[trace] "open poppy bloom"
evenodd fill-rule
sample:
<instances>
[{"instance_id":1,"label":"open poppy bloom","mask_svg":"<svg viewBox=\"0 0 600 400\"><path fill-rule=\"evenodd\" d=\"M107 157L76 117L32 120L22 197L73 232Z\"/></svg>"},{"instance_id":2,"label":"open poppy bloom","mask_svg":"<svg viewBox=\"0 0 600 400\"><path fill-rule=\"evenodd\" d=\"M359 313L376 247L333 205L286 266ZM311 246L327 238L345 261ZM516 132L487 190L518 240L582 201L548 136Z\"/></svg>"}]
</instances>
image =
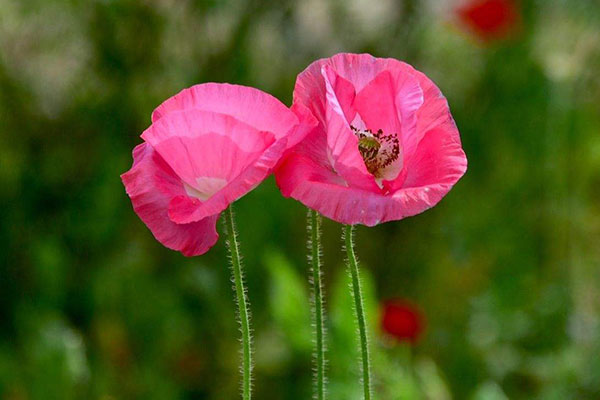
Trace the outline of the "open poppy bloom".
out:
<instances>
[{"instance_id":1,"label":"open poppy bloom","mask_svg":"<svg viewBox=\"0 0 600 400\"><path fill-rule=\"evenodd\" d=\"M284 196L294 198L332 219L345 224L363 224L369 226L418 214L438 203L466 171L467 162L456 126L450 114L447 103L440 91L426 76L409 65L394 59L380 59L367 54L342 54L314 62L298 76L294 92L294 105L307 107L320 123L284 159L276 171L277 182Z\"/></svg>"},{"instance_id":2,"label":"open poppy bloom","mask_svg":"<svg viewBox=\"0 0 600 400\"><path fill-rule=\"evenodd\" d=\"M514 32L518 25L519 19L518 9L514 0L471 0L458 9L457 12L459 19L482 40L487 42L500 39L507 37Z\"/></svg>"},{"instance_id":3,"label":"open poppy bloom","mask_svg":"<svg viewBox=\"0 0 600 400\"><path fill-rule=\"evenodd\" d=\"M300 120L304 116L309 119L313 118L299 106L295 107L297 114L273 97L257 89L236 85L208 83L186 89L162 103L152 114L152 125L141 134L144 141L133 150L133 167L121 176L135 211L162 244L187 256L203 254L217 242L216 222L220 214L230 204L258 185L272 170L286 149L298 143L307 132Z\"/></svg>"},{"instance_id":4,"label":"open poppy bloom","mask_svg":"<svg viewBox=\"0 0 600 400\"><path fill-rule=\"evenodd\" d=\"M424 329L424 319L420 311L414 306L409 303L402 300L394 299L385 302L383 306L381 325L383 331L400 342L407 341L414 344L420 337Z\"/></svg>"}]
</instances>

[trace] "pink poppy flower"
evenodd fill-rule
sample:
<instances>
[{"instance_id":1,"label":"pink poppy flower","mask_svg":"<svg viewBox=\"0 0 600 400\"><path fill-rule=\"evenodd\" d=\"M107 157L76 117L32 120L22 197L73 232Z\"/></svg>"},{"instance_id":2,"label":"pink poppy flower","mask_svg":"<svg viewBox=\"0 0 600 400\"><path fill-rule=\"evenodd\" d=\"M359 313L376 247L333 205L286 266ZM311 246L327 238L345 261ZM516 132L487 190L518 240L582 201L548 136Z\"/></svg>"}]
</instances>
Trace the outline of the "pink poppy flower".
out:
<instances>
[{"instance_id":1,"label":"pink poppy flower","mask_svg":"<svg viewBox=\"0 0 600 400\"><path fill-rule=\"evenodd\" d=\"M478 37L485 42L507 38L518 28L520 16L516 3L512 0L473 0L468 2L456 10L460 21Z\"/></svg>"},{"instance_id":2,"label":"pink poppy flower","mask_svg":"<svg viewBox=\"0 0 600 400\"><path fill-rule=\"evenodd\" d=\"M399 342L407 341L413 344L416 343L423 333L425 323L423 314L418 308L406 301L399 299L394 299L384 302L381 319L381 327L384 332Z\"/></svg>"},{"instance_id":3,"label":"pink poppy flower","mask_svg":"<svg viewBox=\"0 0 600 400\"><path fill-rule=\"evenodd\" d=\"M438 203L466 171L467 162L456 126L450 114L447 103L440 91L426 76L409 65L394 59L380 59L367 54L339 54L329 58L316 61L298 76L294 92L294 105L307 106L320 123L282 161L276 172L277 182L283 195L294 198L332 219L345 224L363 224L369 226L418 214Z\"/></svg>"},{"instance_id":4,"label":"pink poppy flower","mask_svg":"<svg viewBox=\"0 0 600 400\"><path fill-rule=\"evenodd\" d=\"M272 96L253 88L226 84L206 83L186 89L162 103L152 114L152 124L141 135L145 141L133 150L133 167L121 177L136 213L163 245L189 256L203 254L215 244L218 238L216 223L220 213L230 204L258 185L273 169L285 150L299 142L307 132L312 116L300 105L291 110Z\"/></svg>"}]
</instances>

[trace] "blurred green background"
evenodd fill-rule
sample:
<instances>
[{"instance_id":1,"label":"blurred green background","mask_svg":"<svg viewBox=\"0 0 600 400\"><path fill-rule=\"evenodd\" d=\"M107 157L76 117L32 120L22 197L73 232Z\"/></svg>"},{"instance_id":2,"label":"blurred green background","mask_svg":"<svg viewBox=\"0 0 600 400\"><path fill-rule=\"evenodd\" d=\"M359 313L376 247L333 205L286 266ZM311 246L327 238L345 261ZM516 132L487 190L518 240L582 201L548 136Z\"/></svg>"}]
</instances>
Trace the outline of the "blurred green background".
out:
<instances>
[{"instance_id":1,"label":"blurred green background","mask_svg":"<svg viewBox=\"0 0 600 400\"><path fill-rule=\"evenodd\" d=\"M205 256L188 259L159 245L135 214L118 176L131 166L131 153L157 104L185 87L204 81L223 81L255 86L290 104L295 76L313 60L346 50L405 60L430 76L447 96L469 159L469 172L436 208L406 220L357 230L357 250L362 263L371 327L375 382L379 399L599 399L600 395L600 12L597 1L521 1L521 27L513 38L484 43L457 24L452 1L337 0L273 1L167 0L16 1L0 0L0 398L14 400L61 399L235 399L239 397L239 337L223 239ZM255 399L308 399L311 395L311 338L307 280L305 210L298 202L280 197L272 177L235 204L252 308L256 356ZM338 225L326 220L323 236L329 335L329 391L331 400L359 399L357 348ZM404 297L419 305L427 320L427 330L416 347L395 346L381 334L378 323L379 302L388 297Z\"/></svg>"}]
</instances>

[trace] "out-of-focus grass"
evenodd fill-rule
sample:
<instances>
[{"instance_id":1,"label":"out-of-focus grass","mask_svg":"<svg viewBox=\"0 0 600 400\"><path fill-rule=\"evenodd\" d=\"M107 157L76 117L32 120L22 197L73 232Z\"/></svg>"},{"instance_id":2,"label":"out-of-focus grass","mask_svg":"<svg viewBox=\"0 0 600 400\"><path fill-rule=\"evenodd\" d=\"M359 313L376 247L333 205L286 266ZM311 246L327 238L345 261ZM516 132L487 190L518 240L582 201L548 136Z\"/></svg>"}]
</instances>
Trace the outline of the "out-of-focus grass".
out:
<instances>
[{"instance_id":1,"label":"out-of-focus grass","mask_svg":"<svg viewBox=\"0 0 600 400\"><path fill-rule=\"evenodd\" d=\"M429 75L447 96L469 159L469 172L437 207L411 219L357 230L357 248L364 272L373 351L375 386L380 399L594 399L600 397L600 200L600 18L596 2L522 1L523 29L516 38L483 46L453 23L451 2L384 1L373 4L363 1L175 1L171 0L62 2L0 0L0 397L8 399L229 399L238 397L238 334L223 242L204 256L189 260L160 246L135 215L118 176L130 167L131 153L155 106L184 87L203 81L225 81L259 87L289 104L295 76L313 60L339 51L364 52L406 60ZM256 347L256 399L307 399L311 391L311 341L309 323L305 214L302 205L282 198L271 178L236 204L251 303ZM360 399L355 335L338 225L324 221L323 245L328 316L329 393L332 399ZM409 297L424 310L428 323L424 339L414 348L390 345L377 326L378 300L393 296Z\"/></svg>"}]
</instances>

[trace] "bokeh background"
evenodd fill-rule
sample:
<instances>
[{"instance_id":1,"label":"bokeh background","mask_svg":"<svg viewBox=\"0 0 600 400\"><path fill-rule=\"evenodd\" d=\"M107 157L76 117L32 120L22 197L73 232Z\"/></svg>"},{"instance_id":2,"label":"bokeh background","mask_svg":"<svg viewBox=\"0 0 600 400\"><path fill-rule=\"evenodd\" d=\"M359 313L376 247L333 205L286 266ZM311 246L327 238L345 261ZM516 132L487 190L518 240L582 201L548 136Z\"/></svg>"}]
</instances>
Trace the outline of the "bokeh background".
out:
<instances>
[{"instance_id":1,"label":"bokeh background","mask_svg":"<svg viewBox=\"0 0 600 400\"><path fill-rule=\"evenodd\" d=\"M290 104L295 76L313 60L346 50L405 60L431 77L447 96L469 159L469 172L437 207L407 220L357 230L357 250L362 263L372 342L376 388L379 399L599 399L600 391L600 8L595 0L522 0L503 31L492 36L472 26L459 11L465 1L365 0L244 1L194 0L92 0L88 1L0 0L0 398L10 400L67 399L234 399L239 397L239 335L223 239L205 256L188 259L159 245L134 213L118 176L131 165L131 149L137 144L155 106L183 88L204 81L222 81L255 86ZM281 197L272 178L235 203L252 310L256 356L255 399L308 399L311 395L311 339L306 240L306 210L297 202ZM332 400L360 399L356 338L338 225L325 220L323 236L329 335L329 393ZM424 313L427 328L416 345L399 344L382 334L378 320L383 299L406 298Z\"/></svg>"}]
</instances>

